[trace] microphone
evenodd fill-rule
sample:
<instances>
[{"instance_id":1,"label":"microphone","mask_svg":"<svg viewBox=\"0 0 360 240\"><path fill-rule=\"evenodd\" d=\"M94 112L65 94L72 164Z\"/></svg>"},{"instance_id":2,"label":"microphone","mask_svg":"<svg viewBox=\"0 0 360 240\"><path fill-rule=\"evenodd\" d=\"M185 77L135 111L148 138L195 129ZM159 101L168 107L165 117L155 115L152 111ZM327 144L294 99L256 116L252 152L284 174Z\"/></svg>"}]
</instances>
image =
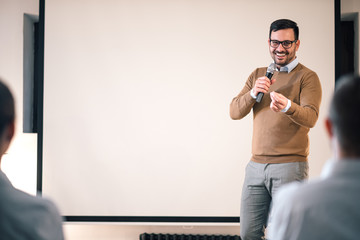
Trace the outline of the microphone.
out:
<instances>
[{"instance_id":1,"label":"microphone","mask_svg":"<svg viewBox=\"0 0 360 240\"><path fill-rule=\"evenodd\" d=\"M266 76L267 78L271 80L272 76L273 76L274 72L276 69L275 63L271 63L267 69ZM264 95L264 94L265 93L262 92L258 93L258 94L256 98L256 102L260 103Z\"/></svg>"}]
</instances>

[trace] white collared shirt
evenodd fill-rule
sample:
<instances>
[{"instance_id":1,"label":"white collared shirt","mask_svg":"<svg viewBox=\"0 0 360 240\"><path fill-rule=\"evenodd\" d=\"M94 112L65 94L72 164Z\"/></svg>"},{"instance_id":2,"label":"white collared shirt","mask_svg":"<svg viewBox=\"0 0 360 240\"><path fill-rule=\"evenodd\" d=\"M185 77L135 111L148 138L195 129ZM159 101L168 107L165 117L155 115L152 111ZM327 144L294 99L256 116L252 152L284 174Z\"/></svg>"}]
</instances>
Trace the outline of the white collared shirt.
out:
<instances>
[{"instance_id":1,"label":"white collared shirt","mask_svg":"<svg viewBox=\"0 0 360 240\"><path fill-rule=\"evenodd\" d=\"M296 56L295 59L291 62L285 66L281 67L279 67L281 68L276 70L282 72L287 72L289 73L297 66L299 62Z\"/></svg>"}]
</instances>

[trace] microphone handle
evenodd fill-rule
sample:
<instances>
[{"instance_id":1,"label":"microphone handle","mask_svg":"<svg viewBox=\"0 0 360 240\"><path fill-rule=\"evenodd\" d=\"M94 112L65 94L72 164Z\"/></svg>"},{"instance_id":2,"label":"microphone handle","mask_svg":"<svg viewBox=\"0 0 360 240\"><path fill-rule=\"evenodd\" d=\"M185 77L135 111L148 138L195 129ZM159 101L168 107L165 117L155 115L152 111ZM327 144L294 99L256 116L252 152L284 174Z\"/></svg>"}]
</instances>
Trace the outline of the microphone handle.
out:
<instances>
[{"instance_id":1,"label":"microphone handle","mask_svg":"<svg viewBox=\"0 0 360 240\"><path fill-rule=\"evenodd\" d=\"M256 102L260 103L261 102L264 95L264 94L265 93L262 92L258 93L258 94L256 98ZM266 75L267 78L271 79L273 75L273 73L269 72L267 72Z\"/></svg>"},{"instance_id":2,"label":"microphone handle","mask_svg":"<svg viewBox=\"0 0 360 240\"><path fill-rule=\"evenodd\" d=\"M264 95L264 94L265 93L262 92L258 93L258 94L256 98L256 102L260 103Z\"/></svg>"}]
</instances>

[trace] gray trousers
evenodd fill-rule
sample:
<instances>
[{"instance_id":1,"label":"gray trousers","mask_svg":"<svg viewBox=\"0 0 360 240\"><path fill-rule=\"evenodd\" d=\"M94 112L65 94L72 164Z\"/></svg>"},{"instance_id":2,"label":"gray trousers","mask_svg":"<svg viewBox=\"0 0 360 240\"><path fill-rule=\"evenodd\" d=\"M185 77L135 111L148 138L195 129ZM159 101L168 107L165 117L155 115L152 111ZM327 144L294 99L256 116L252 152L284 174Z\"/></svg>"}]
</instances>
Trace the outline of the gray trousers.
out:
<instances>
[{"instance_id":1,"label":"gray trousers","mask_svg":"<svg viewBox=\"0 0 360 240\"><path fill-rule=\"evenodd\" d=\"M241 201L240 222L240 235L242 240L252 240L265 239L265 230L269 213L272 198L280 186L293 181L300 181L306 179L308 176L308 162L298 162L274 164L263 164L250 161L246 167L244 185L243 185Z\"/></svg>"}]
</instances>

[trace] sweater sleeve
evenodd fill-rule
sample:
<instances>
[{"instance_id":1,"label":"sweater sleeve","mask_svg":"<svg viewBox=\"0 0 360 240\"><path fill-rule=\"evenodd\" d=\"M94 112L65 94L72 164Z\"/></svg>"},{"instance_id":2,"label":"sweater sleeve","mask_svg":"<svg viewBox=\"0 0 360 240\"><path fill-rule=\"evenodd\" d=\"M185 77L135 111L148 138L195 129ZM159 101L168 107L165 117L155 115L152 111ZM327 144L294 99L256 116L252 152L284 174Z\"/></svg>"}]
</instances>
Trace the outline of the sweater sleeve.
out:
<instances>
[{"instance_id":1,"label":"sweater sleeve","mask_svg":"<svg viewBox=\"0 0 360 240\"><path fill-rule=\"evenodd\" d=\"M320 81L316 73L311 71L303 77L301 85L300 94L299 92L300 98L300 103L298 104L292 101L289 110L285 113L291 120L300 125L305 127L310 128L314 127L319 115L319 109L322 97L322 93Z\"/></svg>"},{"instance_id":2,"label":"sweater sleeve","mask_svg":"<svg viewBox=\"0 0 360 240\"><path fill-rule=\"evenodd\" d=\"M250 92L253 87L255 80L255 70L249 77L240 93L237 96L233 98L231 103L230 106L230 117L235 120L237 120L241 119L247 115L251 110L256 101L250 94Z\"/></svg>"}]
</instances>

